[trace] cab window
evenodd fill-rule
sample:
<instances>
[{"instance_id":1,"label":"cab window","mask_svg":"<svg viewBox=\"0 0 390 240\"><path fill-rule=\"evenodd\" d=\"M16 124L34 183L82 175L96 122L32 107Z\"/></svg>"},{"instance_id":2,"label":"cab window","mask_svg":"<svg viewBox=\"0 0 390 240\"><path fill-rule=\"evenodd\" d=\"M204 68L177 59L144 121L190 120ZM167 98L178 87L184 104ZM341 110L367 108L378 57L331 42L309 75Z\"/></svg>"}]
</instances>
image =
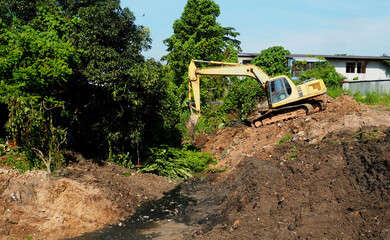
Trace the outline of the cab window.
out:
<instances>
[{"instance_id":1,"label":"cab window","mask_svg":"<svg viewBox=\"0 0 390 240\"><path fill-rule=\"evenodd\" d=\"M290 85L287 80L288 79L282 78L277 78L279 79L272 80L270 83L270 89L269 87L270 93L270 97L272 104L276 103L283 100L289 96L290 95L291 95L292 90Z\"/></svg>"}]
</instances>

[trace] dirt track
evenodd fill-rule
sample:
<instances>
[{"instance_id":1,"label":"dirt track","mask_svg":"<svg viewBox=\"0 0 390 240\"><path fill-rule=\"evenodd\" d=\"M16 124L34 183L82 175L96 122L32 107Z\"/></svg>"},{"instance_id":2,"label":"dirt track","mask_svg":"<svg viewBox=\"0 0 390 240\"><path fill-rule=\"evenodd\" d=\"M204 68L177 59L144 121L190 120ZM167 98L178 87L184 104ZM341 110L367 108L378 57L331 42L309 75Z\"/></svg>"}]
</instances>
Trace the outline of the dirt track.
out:
<instances>
[{"instance_id":1,"label":"dirt track","mask_svg":"<svg viewBox=\"0 0 390 240\"><path fill-rule=\"evenodd\" d=\"M344 95L337 99L328 98L328 110L308 116L255 129L239 124L234 124L209 135L201 135L196 138L197 145L218 159L218 168L228 167L226 172L210 174L209 179L189 181L182 186L182 192L198 202L187 207L186 211L191 228L182 225L171 234L172 239L299 239L390 239L390 173L390 111L376 110L355 102L352 97ZM47 178L44 172L29 173L23 176L6 169L0 170L0 178L4 184L0 191L0 239L12 237L19 239L26 235L48 239L72 236L95 229L123 218L134 212L137 206L143 202L161 197L163 192L176 187L166 179L150 175L129 174L123 169L113 165L100 166L88 161L82 161L57 175ZM289 140L280 143L287 135ZM170 231L176 227L171 225Z\"/></svg>"}]
</instances>

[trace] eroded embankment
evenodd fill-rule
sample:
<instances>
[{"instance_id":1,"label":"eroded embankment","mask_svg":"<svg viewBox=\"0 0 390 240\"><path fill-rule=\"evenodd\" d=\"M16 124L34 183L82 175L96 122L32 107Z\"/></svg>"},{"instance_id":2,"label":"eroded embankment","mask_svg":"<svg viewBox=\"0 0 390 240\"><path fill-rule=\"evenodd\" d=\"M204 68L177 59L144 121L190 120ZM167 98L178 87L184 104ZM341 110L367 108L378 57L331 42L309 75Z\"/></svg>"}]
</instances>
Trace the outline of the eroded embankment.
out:
<instances>
[{"instance_id":1,"label":"eroded embankment","mask_svg":"<svg viewBox=\"0 0 390 240\"><path fill-rule=\"evenodd\" d=\"M37 239L60 239L79 235L85 232L93 231L127 218L143 203L163 197L163 193L174 188L178 184L169 182L167 178L160 177L150 174L139 174L110 163L95 163L89 160L84 160L79 157L80 162L71 164L68 168L51 175L43 171L33 171L22 174L5 166L0 169L0 180L2 184L0 190L0 239L23 239L27 236Z\"/></svg>"},{"instance_id":2,"label":"eroded embankment","mask_svg":"<svg viewBox=\"0 0 390 240\"><path fill-rule=\"evenodd\" d=\"M378 111L357 102L350 96L344 95L336 99L328 98L328 110L311 115L255 129L238 124L220 130L215 133L198 137L198 145L219 160L218 168L229 167L227 172L215 175L213 180L207 184L195 183L189 185L187 193L198 200L198 205L189 208L188 212L193 217L193 223L199 224L200 230L189 235L188 238L233 239L283 239L300 238L327 239L344 238L348 239L365 238L374 238L385 239L390 237L388 227L390 222L389 201L389 154L390 150L389 139L390 115L388 111Z\"/></svg>"},{"instance_id":3,"label":"eroded embankment","mask_svg":"<svg viewBox=\"0 0 390 240\"><path fill-rule=\"evenodd\" d=\"M197 205L187 208L193 224L198 224L201 229L188 234L186 238L211 239L334 239L338 238L353 239L390 239L390 130L383 131L376 128L366 128L356 132L330 134L320 142L313 144L298 141L281 144L275 149L273 159L263 160L256 157L244 157L229 175L207 184L197 182L187 185L187 193L198 200Z\"/></svg>"}]
</instances>

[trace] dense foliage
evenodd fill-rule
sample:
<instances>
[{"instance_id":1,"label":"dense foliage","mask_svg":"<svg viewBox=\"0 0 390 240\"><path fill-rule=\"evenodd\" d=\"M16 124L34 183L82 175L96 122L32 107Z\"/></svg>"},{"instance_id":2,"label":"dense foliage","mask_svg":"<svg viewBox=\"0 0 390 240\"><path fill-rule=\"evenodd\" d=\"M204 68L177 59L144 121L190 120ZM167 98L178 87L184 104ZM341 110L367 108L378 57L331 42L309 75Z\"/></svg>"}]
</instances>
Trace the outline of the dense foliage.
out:
<instances>
[{"instance_id":1,"label":"dense foliage","mask_svg":"<svg viewBox=\"0 0 390 240\"><path fill-rule=\"evenodd\" d=\"M329 62L324 60L325 61L317 62L315 63L313 68L305 71L305 72L301 74L299 78L301 82L302 81L308 79L314 78L319 79L323 79L324 82L327 87L336 86L338 86L342 83L340 82L346 78L341 74L337 73L334 66L329 64Z\"/></svg>"},{"instance_id":2,"label":"dense foliage","mask_svg":"<svg viewBox=\"0 0 390 240\"><path fill-rule=\"evenodd\" d=\"M257 80L250 78L241 79L237 78L231 78L232 82L229 86L229 90L227 95L224 100L224 104L217 110L235 115L236 115L236 118L242 120L246 120L248 116L254 109L258 103L260 99L264 94Z\"/></svg>"},{"instance_id":3,"label":"dense foliage","mask_svg":"<svg viewBox=\"0 0 390 240\"><path fill-rule=\"evenodd\" d=\"M384 62L388 67L388 71L390 71L390 60L384 60Z\"/></svg>"},{"instance_id":4,"label":"dense foliage","mask_svg":"<svg viewBox=\"0 0 390 240\"><path fill-rule=\"evenodd\" d=\"M20 137L25 127L35 132L33 136L41 136L40 129L36 128L36 122L32 121L39 113L45 123L61 135L55 134L58 147L62 142L64 133L62 129L67 129L67 146L98 157L106 157L110 154L120 154L128 157L125 161L139 161L149 147L157 146L166 141L174 145L180 143L180 134L176 127L179 120L177 108L176 86L170 84L167 75L167 68L152 60L145 60L141 52L150 48L151 39L147 28L134 24L135 18L128 8L122 9L117 0L86 1L69 0L57 1L38 1L10 0L0 2L5 8L0 10L0 70L2 103L8 104L9 121L8 130L11 140L18 140L22 149L35 154L30 154L33 165L38 159L47 158L51 153L40 146L31 146ZM63 104L63 111L50 107Z\"/></svg>"},{"instance_id":5,"label":"dense foliage","mask_svg":"<svg viewBox=\"0 0 390 240\"><path fill-rule=\"evenodd\" d=\"M145 163L145 165L140 168L141 172L148 172L181 180L184 180L190 177L192 177L192 173L199 173L205 171L211 163L217 164L210 154L204 154L196 151L184 149L180 151L178 149L167 146L160 146L157 148L151 148L150 150L152 153Z\"/></svg>"},{"instance_id":6,"label":"dense foliage","mask_svg":"<svg viewBox=\"0 0 390 240\"><path fill-rule=\"evenodd\" d=\"M30 167L37 167L42 168L43 163L49 173L53 169L63 166L65 162L60 150L61 145L65 143L66 137L66 130L55 126L51 110L57 107L53 101L41 101L37 98L27 97L20 97L18 98L13 98L8 102L10 112L9 116L9 120L7 124L9 131L13 138L14 145L17 144L23 146L27 157L30 161Z\"/></svg>"},{"instance_id":7,"label":"dense foliage","mask_svg":"<svg viewBox=\"0 0 390 240\"><path fill-rule=\"evenodd\" d=\"M262 50L260 54L256 57L254 59L251 63L259 67L266 73L270 76L283 75L289 75L289 69L287 63L287 58L291 53L287 50L286 50L281 46L275 46Z\"/></svg>"},{"instance_id":8,"label":"dense foliage","mask_svg":"<svg viewBox=\"0 0 390 240\"><path fill-rule=\"evenodd\" d=\"M56 100L60 96L67 81L72 72L71 66L79 62L78 53L71 40L62 35L68 32L75 22L74 19L66 19L56 14L59 9L55 9L49 13L47 6L42 5L36 9L34 21L29 24L22 24L22 20L15 17L10 18L2 17L9 25L1 24L0 35L0 84L1 102L8 105L9 120L6 126L13 143L20 145L24 149L30 164L27 168L44 166L49 171L64 164L63 158L60 152L60 146L65 140L66 132L63 127L55 126L53 114L60 116L60 111L56 111L63 103Z\"/></svg>"},{"instance_id":9,"label":"dense foliage","mask_svg":"<svg viewBox=\"0 0 390 240\"><path fill-rule=\"evenodd\" d=\"M183 106L178 88L172 81L175 73L170 66L164 66L152 59L145 60L140 52L150 49L151 38L149 29L135 24L134 14L127 8L121 9L119 0L82 1L74 0L45 1L9 0L0 0L0 27L0 104L2 115L7 114L8 150L7 162L24 171L35 167L45 168L49 171L64 165L65 161L61 151L64 147L97 157L106 159L128 167L142 166L143 171L162 174L172 168L174 172L183 173L187 176L206 167L210 162L211 157L195 152L180 149L181 135L179 130L180 110ZM167 163L155 170L154 166L159 163L158 158L168 159ZM169 165L172 151L176 157L173 164ZM4 131L1 131L0 139L4 137ZM4 154L4 146L0 154ZM170 173L170 177L177 177Z\"/></svg>"}]
</instances>

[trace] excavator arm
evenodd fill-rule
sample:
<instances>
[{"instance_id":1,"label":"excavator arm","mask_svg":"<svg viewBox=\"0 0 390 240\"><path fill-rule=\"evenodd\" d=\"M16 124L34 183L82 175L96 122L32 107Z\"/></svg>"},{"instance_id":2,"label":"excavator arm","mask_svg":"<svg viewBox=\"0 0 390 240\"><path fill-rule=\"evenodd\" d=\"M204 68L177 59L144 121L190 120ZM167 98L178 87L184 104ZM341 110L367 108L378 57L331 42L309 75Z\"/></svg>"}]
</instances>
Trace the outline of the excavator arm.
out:
<instances>
[{"instance_id":1,"label":"excavator arm","mask_svg":"<svg viewBox=\"0 0 390 240\"><path fill-rule=\"evenodd\" d=\"M267 74L255 65L247 64L231 63L211 61L192 60L189 66L188 73L189 84L188 88L189 92L189 103L191 110L191 117L192 121L195 121L195 126L197 120L200 116L200 82L199 77L200 75L229 76L244 76L253 78L257 80L262 88L265 89L267 83L270 78ZM206 63L216 65L221 65L220 67L198 68L196 67L195 63ZM191 89L194 97L195 106L191 105ZM193 115L192 109L197 112Z\"/></svg>"}]
</instances>

